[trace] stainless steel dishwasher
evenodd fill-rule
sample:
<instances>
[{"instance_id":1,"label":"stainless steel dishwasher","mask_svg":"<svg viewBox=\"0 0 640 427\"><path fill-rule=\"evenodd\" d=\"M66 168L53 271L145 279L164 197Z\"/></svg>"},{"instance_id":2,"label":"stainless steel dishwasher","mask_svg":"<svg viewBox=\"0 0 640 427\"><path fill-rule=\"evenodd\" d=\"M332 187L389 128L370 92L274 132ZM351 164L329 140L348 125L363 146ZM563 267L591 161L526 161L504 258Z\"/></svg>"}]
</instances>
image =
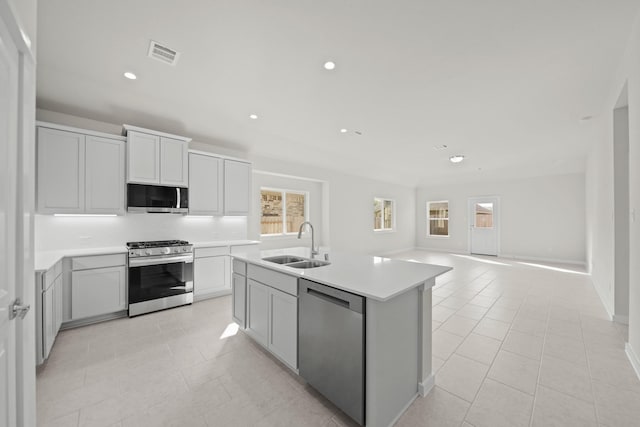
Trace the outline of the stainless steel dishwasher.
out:
<instances>
[{"instance_id":1,"label":"stainless steel dishwasher","mask_svg":"<svg viewBox=\"0 0 640 427\"><path fill-rule=\"evenodd\" d=\"M299 289L299 373L309 384L362 426L365 421L365 314L364 297L306 280L301 278Z\"/></svg>"}]
</instances>

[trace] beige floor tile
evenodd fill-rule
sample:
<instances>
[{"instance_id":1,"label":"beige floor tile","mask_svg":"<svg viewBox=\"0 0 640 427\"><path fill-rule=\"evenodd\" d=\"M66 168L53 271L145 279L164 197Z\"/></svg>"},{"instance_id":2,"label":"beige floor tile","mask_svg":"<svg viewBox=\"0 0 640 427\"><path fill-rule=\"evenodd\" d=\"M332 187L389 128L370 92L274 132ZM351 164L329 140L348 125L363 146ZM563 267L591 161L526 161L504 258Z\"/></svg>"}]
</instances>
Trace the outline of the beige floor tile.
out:
<instances>
[{"instance_id":1,"label":"beige floor tile","mask_svg":"<svg viewBox=\"0 0 640 427\"><path fill-rule=\"evenodd\" d=\"M560 321L562 320L549 320L547 327L547 333L552 334L579 341L583 341L582 328L580 323Z\"/></svg>"},{"instance_id":2,"label":"beige floor tile","mask_svg":"<svg viewBox=\"0 0 640 427\"><path fill-rule=\"evenodd\" d=\"M439 328L442 324L442 322L439 322L435 320L432 320L432 331L434 331Z\"/></svg>"},{"instance_id":3,"label":"beige floor tile","mask_svg":"<svg viewBox=\"0 0 640 427\"><path fill-rule=\"evenodd\" d=\"M426 427L458 427L464 418L466 412L471 404L437 386L426 396L417 398L402 417L397 421L396 427L413 427L417 426Z\"/></svg>"},{"instance_id":4,"label":"beige floor tile","mask_svg":"<svg viewBox=\"0 0 640 427\"><path fill-rule=\"evenodd\" d=\"M477 361L487 365L491 365L501 345L501 341L488 337L471 333L466 338L460 346L456 349L455 353L460 355Z\"/></svg>"},{"instance_id":5,"label":"beige floor tile","mask_svg":"<svg viewBox=\"0 0 640 427\"><path fill-rule=\"evenodd\" d=\"M514 330L524 333L537 336L544 337L546 333L546 320L542 320L523 316L519 313L514 320L511 327Z\"/></svg>"},{"instance_id":6,"label":"beige floor tile","mask_svg":"<svg viewBox=\"0 0 640 427\"><path fill-rule=\"evenodd\" d=\"M461 336L466 337L474 328L479 321L472 319L456 315L452 315L448 320L443 323L440 327L442 330Z\"/></svg>"},{"instance_id":7,"label":"beige floor tile","mask_svg":"<svg viewBox=\"0 0 640 427\"><path fill-rule=\"evenodd\" d=\"M486 379L481 388L466 417L466 420L475 427L525 427L529 425L533 404L533 397L527 394L497 382L490 379Z\"/></svg>"},{"instance_id":8,"label":"beige floor tile","mask_svg":"<svg viewBox=\"0 0 640 427\"><path fill-rule=\"evenodd\" d=\"M469 402L472 402L484 379L489 368L488 366L470 359L453 354L445 363L438 372L436 379L436 384L441 388Z\"/></svg>"},{"instance_id":9,"label":"beige floor tile","mask_svg":"<svg viewBox=\"0 0 640 427\"><path fill-rule=\"evenodd\" d=\"M438 306L433 307L432 316L432 320L435 320L441 322L445 322L449 317L455 313L455 310L440 305L436 305Z\"/></svg>"},{"instance_id":10,"label":"beige floor tile","mask_svg":"<svg viewBox=\"0 0 640 427\"><path fill-rule=\"evenodd\" d=\"M432 337L433 345L433 355L442 359L446 360L456 349L462 342L464 338L454 334L439 329L434 332Z\"/></svg>"},{"instance_id":11,"label":"beige floor tile","mask_svg":"<svg viewBox=\"0 0 640 427\"><path fill-rule=\"evenodd\" d=\"M439 358L435 356L432 356L432 371L435 373L444 365L445 361L444 359Z\"/></svg>"},{"instance_id":12,"label":"beige floor tile","mask_svg":"<svg viewBox=\"0 0 640 427\"><path fill-rule=\"evenodd\" d=\"M593 398L589 373L586 367L545 355L542 360L539 382L542 385L564 393L587 402L593 402Z\"/></svg>"},{"instance_id":13,"label":"beige floor tile","mask_svg":"<svg viewBox=\"0 0 640 427\"><path fill-rule=\"evenodd\" d=\"M503 344L503 349L535 360L540 360L541 358L544 341L544 339L540 337L523 333L512 329L508 334Z\"/></svg>"},{"instance_id":14,"label":"beige floor tile","mask_svg":"<svg viewBox=\"0 0 640 427\"><path fill-rule=\"evenodd\" d=\"M488 377L495 380L529 394L534 396L538 377L540 362L520 355L501 350L496 357L492 366L488 374Z\"/></svg>"},{"instance_id":15,"label":"beige floor tile","mask_svg":"<svg viewBox=\"0 0 640 427\"><path fill-rule=\"evenodd\" d=\"M630 389L618 387L598 381L593 381L593 387L599 423L611 427L617 426L624 427L637 427L640 419L640 387Z\"/></svg>"},{"instance_id":16,"label":"beige floor tile","mask_svg":"<svg viewBox=\"0 0 640 427\"><path fill-rule=\"evenodd\" d=\"M469 303L475 305L487 308L491 307L495 302L498 298L494 296L486 296L478 295L472 299Z\"/></svg>"},{"instance_id":17,"label":"beige floor tile","mask_svg":"<svg viewBox=\"0 0 640 427\"><path fill-rule=\"evenodd\" d=\"M496 302L494 305L494 307L504 308L514 310L518 310L522 303L524 298L520 298L508 297L503 294Z\"/></svg>"},{"instance_id":18,"label":"beige floor tile","mask_svg":"<svg viewBox=\"0 0 640 427\"><path fill-rule=\"evenodd\" d=\"M449 297L442 301L440 304L442 306L456 310L460 309L461 308L469 302L470 298L464 298L458 297L454 295L454 296Z\"/></svg>"},{"instance_id":19,"label":"beige floor tile","mask_svg":"<svg viewBox=\"0 0 640 427\"><path fill-rule=\"evenodd\" d=\"M467 304L457 311L455 315L466 317L477 320L480 320L485 315L489 308L482 307L475 305L471 304Z\"/></svg>"},{"instance_id":20,"label":"beige floor tile","mask_svg":"<svg viewBox=\"0 0 640 427\"><path fill-rule=\"evenodd\" d=\"M509 323L513 321L518 311L516 310L503 307L499 307L493 306L487 313L485 317Z\"/></svg>"},{"instance_id":21,"label":"beige floor tile","mask_svg":"<svg viewBox=\"0 0 640 427\"><path fill-rule=\"evenodd\" d=\"M583 342L565 338L557 335L550 334L545 337L544 354L550 356L580 365L586 366L587 362L586 351L585 346Z\"/></svg>"},{"instance_id":22,"label":"beige floor tile","mask_svg":"<svg viewBox=\"0 0 640 427\"><path fill-rule=\"evenodd\" d=\"M481 335L487 336L495 339L502 340L504 339L509 329L510 324L496 320L490 319L484 317L478 324L474 330L474 333Z\"/></svg>"},{"instance_id":23,"label":"beige floor tile","mask_svg":"<svg viewBox=\"0 0 640 427\"><path fill-rule=\"evenodd\" d=\"M79 411L76 411L69 414L48 421L44 420L40 420L38 417L37 423L38 427L74 427L78 425Z\"/></svg>"},{"instance_id":24,"label":"beige floor tile","mask_svg":"<svg viewBox=\"0 0 640 427\"><path fill-rule=\"evenodd\" d=\"M532 419L532 427L597 427L595 407L591 404L545 387L539 385L536 396Z\"/></svg>"}]
</instances>

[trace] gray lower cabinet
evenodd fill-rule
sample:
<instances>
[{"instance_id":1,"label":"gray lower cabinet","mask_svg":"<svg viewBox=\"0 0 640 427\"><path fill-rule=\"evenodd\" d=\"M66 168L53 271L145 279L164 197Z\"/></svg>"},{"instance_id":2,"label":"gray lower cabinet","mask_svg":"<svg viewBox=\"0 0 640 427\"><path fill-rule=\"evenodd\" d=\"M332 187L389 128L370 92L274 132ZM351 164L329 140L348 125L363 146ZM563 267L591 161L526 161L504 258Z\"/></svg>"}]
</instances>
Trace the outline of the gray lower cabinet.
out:
<instances>
[{"instance_id":1,"label":"gray lower cabinet","mask_svg":"<svg viewBox=\"0 0 640 427\"><path fill-rule=\"evenodd\" d=\"M63 315L63 286L62 263L58 262L46 272L42 272L36 273L36 355L37 363L40 364L47 359L51 350L62 323Z\"/></svg>"},{"instance_id":2,"label":"gray lower cabinet","mask_svg":"<svg viewBox=\"0 0 640 427\"><path fill-rule=\"evenodd\" d=\"M73 258L71 262L72 269L71 276L71 321L120 312L127 308L126 263L126 256L122 254L79 257Z\"/></svg>"},{"instance_id":3,"label":"gray lower cabinet","mask_svg":"<svg viewBox=\"0 0 640 427\"><path fill-rule=\"evenodd\" d=\"M246 268L246 277L238 273L234 273L233 281L234 293L234 320L238 321L235 313L239 312L246 306L246 333L270 351L282 361L294 370L298 368L297 346L298 334L298 298L293 293L297 293L297 278L250 264L241 265L234 261L234 271L242 271ZM242 299L240 290L246 283L246 298Z\"/></svg>"},{"instance_id":4,"label":"gray lower cabinet","mask_svg":"<svg viewBox=\"0 0 640 427\"><path fill-rule=\"evenodd\" d=\"M233 273L232 282L232 318L242 329L246 328L246 293L247 281L246 277L237 273Z\"/></svg>"}]
</instances>

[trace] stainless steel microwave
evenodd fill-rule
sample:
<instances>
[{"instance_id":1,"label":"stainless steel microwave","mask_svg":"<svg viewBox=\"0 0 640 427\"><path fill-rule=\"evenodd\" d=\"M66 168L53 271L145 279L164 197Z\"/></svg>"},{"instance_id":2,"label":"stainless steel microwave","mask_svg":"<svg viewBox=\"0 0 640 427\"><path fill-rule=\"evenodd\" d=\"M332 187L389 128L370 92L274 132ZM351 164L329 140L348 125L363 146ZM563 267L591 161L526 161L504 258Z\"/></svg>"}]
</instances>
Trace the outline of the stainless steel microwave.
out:
<instances>
[{"instance_id":1,"label":"stainless steel microwave","mask_svg":"<svg viewBox=\"0 0 640 427\"><path fill-rule=\"evenodd\" d=\"M151 185L133 184L127 184L127 211L132 212L163 213L175 213L184 214L188 213L188 188Z\"/></svg>"}]
</instances>

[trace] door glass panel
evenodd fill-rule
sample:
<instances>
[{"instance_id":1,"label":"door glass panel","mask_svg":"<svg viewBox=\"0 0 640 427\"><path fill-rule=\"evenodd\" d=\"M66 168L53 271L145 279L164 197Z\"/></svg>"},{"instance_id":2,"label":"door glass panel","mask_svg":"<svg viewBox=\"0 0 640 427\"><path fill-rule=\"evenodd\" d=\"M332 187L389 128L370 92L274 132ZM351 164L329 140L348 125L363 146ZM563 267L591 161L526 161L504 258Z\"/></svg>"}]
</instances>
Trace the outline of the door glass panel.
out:
<instances>
[{"instance_id":1,"label":"door glass panel","mask_svg":"<svg viewBox=\"0 0 640 427\"><path fill-rule=\"evenodd\" d=\"M494 208L493 203L475 203L475 228L493 228L493 218Z\"/></svg>"}]
</instances>

